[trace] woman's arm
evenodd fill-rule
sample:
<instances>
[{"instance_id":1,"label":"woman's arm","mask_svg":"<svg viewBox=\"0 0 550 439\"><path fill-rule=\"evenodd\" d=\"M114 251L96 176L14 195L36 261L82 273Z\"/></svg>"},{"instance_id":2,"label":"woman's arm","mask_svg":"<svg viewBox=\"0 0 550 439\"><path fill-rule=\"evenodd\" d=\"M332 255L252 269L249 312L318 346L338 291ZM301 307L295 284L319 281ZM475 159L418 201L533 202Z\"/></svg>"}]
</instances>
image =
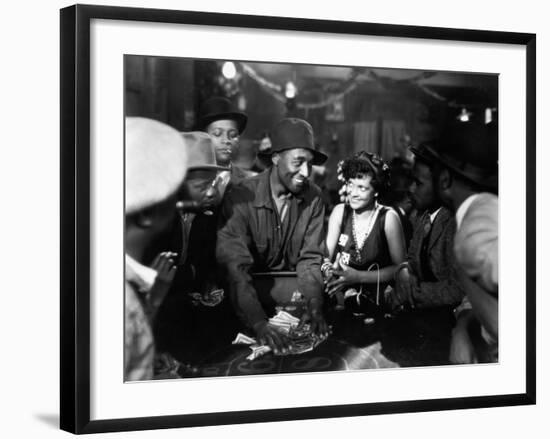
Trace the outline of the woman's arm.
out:
<instances>
[{"instance_id":1,"label":"woman's arm","mask_svg":"<svg viewBox=\"0 0 550 439\"><path fill-rule=\"evenodd\" d=\"M386 214L385 227L384 227L391 258L394 266L397 266L406 260L406 247L403 229L398 215L395 211L390 209Z\"/></svg>"},{"instance_id":2,"label":"woman's arm","mask_svg":"<svg viewBox=\"0 0 550 439\"><path fill-rule=\"evenodd\" d=\"M406 256L404 235L398 215L393 210L389 210L386 214L384 228L389 249L392 265L381 267L377 270L365 271L367 270L356 270L350 267L345 267L341 270L333 271L336 277L334 281L329 282L329 292L336 290L349 285L358 284L370 284L377 283L378 279L382 283L393 280L395 272L400 263L404 261Z\"/></svg>"},{"instance_id":3,"label":"woman's arm","mask_svg":"<svg viewBox=\"0 0 550 439\"><path fill-rule=\"evenodd\" d=\"M328 229L326 239L326 245L327 255L330 260L333 259L340 232L341 224L345 205L343 203L335 206L329 218Z\"/></svg>"}]
</instances>

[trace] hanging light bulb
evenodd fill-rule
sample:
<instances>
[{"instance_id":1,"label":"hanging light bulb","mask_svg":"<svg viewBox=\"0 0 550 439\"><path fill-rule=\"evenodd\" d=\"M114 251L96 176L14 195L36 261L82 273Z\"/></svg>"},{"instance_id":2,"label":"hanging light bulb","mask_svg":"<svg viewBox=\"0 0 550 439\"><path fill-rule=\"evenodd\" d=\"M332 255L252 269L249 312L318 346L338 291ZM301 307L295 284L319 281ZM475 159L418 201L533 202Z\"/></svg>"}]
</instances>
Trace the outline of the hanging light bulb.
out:
<instances>
[{"instance_id":1,"label":"hanging light bulb","mask_svg":"<svg viewBox=\"0 0 550 439\"><path fill-rule=\"evenodd\" d=\"M467 111L465 107L463 107L460 113L457 117L458 120L462 122L468 122L470 119L470 115L471 117L472 113Z\"/></svg>"},{"instance_id":2,"label":"hanging light bulb","mask_svg":"<svg viewBox=\"0 0 550 439\"><path fill-rule=\"evenodd\" d=\"M288 99L293 99L295 98L297 93L297 89L295 85L292 81L288 81L285 86L285 97Z\"/></svg>"},{"instance_id":3,"label":"hanging light bulb","mask_svg":"<svg viewBox=\"0 0 550 439\"><path fill-rule=\"evenodd\" d=\"M223 76L227 79L234 79L237 73L235 64L233 62L227 61L223 64L222 68L222 72Z\"/></svg>"}]
</instances>

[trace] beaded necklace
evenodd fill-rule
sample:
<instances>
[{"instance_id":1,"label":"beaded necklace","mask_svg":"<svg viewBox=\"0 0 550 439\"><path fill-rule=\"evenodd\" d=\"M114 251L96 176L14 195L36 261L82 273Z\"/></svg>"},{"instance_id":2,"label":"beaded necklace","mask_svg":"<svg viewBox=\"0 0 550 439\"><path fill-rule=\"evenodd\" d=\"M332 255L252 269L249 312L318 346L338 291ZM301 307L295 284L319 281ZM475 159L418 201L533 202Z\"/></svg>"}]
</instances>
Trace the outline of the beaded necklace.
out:
<instances>
[{"instance_id":1,"label":"beaded necklace","mask_svg":"<svg viewBox=\"0 0 550 439\"><path fill-rule=\"evenodd\" d=\"M352 232L355 245L356 258L357 262L361 263L361 251L366 241L372 230L377 217L381 207L378 203L375 203L375 210L371 213L365 233L364 233L361 242L358 238L357 215L355 210L353 210L352 217Z\"/></svg>"}]
</instances>

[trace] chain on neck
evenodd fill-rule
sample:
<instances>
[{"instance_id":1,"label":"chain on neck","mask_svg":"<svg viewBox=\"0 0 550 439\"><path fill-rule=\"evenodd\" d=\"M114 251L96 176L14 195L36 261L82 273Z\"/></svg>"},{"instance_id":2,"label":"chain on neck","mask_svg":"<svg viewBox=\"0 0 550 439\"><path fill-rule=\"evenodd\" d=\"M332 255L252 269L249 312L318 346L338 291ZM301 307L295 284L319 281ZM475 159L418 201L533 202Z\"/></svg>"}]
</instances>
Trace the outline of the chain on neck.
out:
<instances>
[{"instance_id":1,"label":"chain on neck","mask_svg":"<svg viewBox=\"0 0 550 439\"><path fill-rule=\"evenodd\" d=\"M356 259L359 263L361 260L361 251L368 237L372 231L375 222L377 217L380 210L380 205L377 203L375 203L375 207L370 216L366 230L360 241L358 236L357 217L356 210L353 210L352 215L352 232L355 245Z\"/></svg>"}]
</instances>

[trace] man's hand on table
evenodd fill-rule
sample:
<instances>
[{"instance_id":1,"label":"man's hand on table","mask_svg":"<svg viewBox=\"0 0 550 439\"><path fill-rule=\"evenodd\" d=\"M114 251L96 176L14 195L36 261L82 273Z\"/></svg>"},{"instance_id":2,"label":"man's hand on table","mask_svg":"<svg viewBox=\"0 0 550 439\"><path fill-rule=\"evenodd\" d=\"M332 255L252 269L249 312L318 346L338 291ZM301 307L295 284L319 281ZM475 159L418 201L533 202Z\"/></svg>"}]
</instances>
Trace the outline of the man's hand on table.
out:
<instances>
[{"instance_id":1,"label":"man's hand on table","mask_svg":"<svg viewBox=\"0 0 550 439\"><path fill-rule=\"evenodd\" d=\"M309 305L308 310L304 314L301 319L299 327L309 322L311 329L312 333L319 338L324 339L329 336L329 328L324 318L322 310L322 306L316 301L312 300Z\"/></svg>"},{"instance_id":2,"label":"man's hand on table","mask_svg":"<svg viewBox=\"0 0 550 439\"><path fill-rule=\"evenodd\" d=\"M274 326L269 324L266 320L255 325L254 326L258 342L269 346L275 354L285 354L289 351L290 347L290 341L287 336L282 333Z\"/></svg>"},{"instance_id":3,"label":"man's hand on table","mask_svg":"<svg viewBox=\"0 0 550 439\"><path fill-rule=\"evenodd\" d=\"M418 279L409 269L407 265L399 268L396 274L396 278L395 287L393 291L394 294L392 298L393 308L401 309L407 306L414 309L414 292L418 287Z\"/></svg>"}]
</instances>

